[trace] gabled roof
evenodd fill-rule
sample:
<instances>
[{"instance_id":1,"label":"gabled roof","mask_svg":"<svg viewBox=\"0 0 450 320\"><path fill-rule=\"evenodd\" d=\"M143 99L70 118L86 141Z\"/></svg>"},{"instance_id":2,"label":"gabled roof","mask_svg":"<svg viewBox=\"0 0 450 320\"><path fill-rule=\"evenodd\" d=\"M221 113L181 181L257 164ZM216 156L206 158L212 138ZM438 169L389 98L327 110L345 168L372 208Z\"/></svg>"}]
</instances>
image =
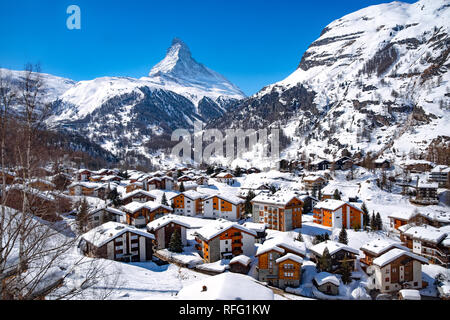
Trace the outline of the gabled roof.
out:
<instances>
[{"instance_id":1,"label":"gabled roof","mask_svg":"<svg viewBox=\"0 0 450 320\"><path fill-rule=\"evenodd\" d=\"M101 208L92 209L94 210L90 211L90 214L94 214L98 212L99 211L107 211L113 214L121 216L124 216L125 214L124 212L118 209L110 207L99 207Z\"/></svg>"},{"instance_id":2,"label":"gabled roof","mask_svg":"<svg viewBox=\"0 0 450 320\"><path fill-rule=\"evenodd\" d=\"M401 249L395 248L385 253L379 257L373 260L373 264L379 266L379 267L383 267L388 264L405 255L411 258L419 261L425 264L428 264L428 260L409 251L406 251Z\"/></svg>"},{"instance_id":3,"label":"gabled roof","mask_svg":"<svg viewBox=\"0 0 450 320\"><path fill-rule=\"evenodd\" d=\"M175 223L186 228L191 228L191 225L185 221L183 221L183 217L176 215L171 214L164 216L153 221L147 224L147 230L150 231L155 231L171 223Z\"/></svg>"},{"instance_id":4,"label":"gabled roof","mask_svg":"<svg viewBox=\"0 0 450 320\"><path fill-rule=\"evenodd\" d=\"M412 238L430 242L437 244L446 238L450 233L450 226L445 226L440 228L436 228L432 226L426 225L421 226L414 226L408 229L403 234L412 237Z\"/></svg>"},{"instance_id":5,"label":"gabled roof","mask_svg":"<svg viewBox=\"0 0 450 320\"><path fill-rule=\"evenodd\" d=\"M303 202L300 198L295 192L279 191L273 194L269 193L261 193L257 196L251 200L251 202L256 203L264 203L269 204L286 206L288 203L294 199L296 199L302 202Z\"/></svg>"},{"instance_id":6,"label":"gabled roof","mask_svg":"<svg viewBox=\"0 0 450 320\"><path fill-rule=\"evenodd\" d=\"M377 256L381 254L394 248L397 248L402 249L406 251L411 251L406 247L405 247L400 243L393 240L383 239L377 239L364 244L360 249L360 250L369 252Z\"/></svg>"},{"instance_id":7,"label":"gabled roof","mask_svg":"<svg viewBox=\"0 0 450 320\"><path fill-rule=\"evenodd\" d=\"M311 251L316 254L320 256L322 256L323 252L327 247L330 254L331 255L333 255L341 250L344 250L355 254L359 254L359 251L347 245L333 241L327 240L311 247L310 250Z\"/></svg>"},{"instance_id":8,"label":"gabled roof","mask_svg":"<svg viewBox=\"0 0 450 320\"><path fill-rule=\"evenodd\" d=\"M265 253L273 250L284 254L287 250L292 251L302 256L306 256L306 247L305 243L294 240L292 236L288 233L281 233L274 235L267 238L262 245L258 247L256 254L258 256Z\"/></svg>"},{"instance_id":9,"label":"gabled roof","mask_svg":"<svg viewBox=\"0 0 450 320\"><path fill-rule=\"evenodd\" d=\"M108 222L104 224L97 227L82 235L82 238L89 242L97 247L101 247L102 246L126 232L129 232L143 236L154 240L155 236L145 231L132 226L127 225L115 222Z\"/></svg>"},{"instance_id":10,"label":"gabled roof","mask_svg":"<svg viewBox=\"0 0 450 320\"><path fill-rule=\"evenodd\" d=\"M287 254L277 259L276 262L278 264L284 261L289 260L302 264L303 264L303 258L297 255L290 253Z\"/></svg>"},{"instance_id":11,"label":"gabled roof","mask_svg":"<svg viewBox=\"0 0 450 320\"><path fill-rule=\"evenodd\" d=\"M188 198L192 200L195 200L207 197L203 194L193 190L189 190L187 191L182 192L183 195Z\"/></svg>"},{"instance_id":12,"label":"gabled roof","mask_svg":"<svg viewBox=\"0 0 450 320\"><path fill-rule=\"evenodd\" d=\"M132 197L137 196L135 195L141 194L150 197L154 199L158 198L157 197L149 192L141 189L138 189L131 192L123 194L121 197L122 200Z\"/></svg>"},{"instance_id":13,"label":"gabled roof","mask_svg":"<svg viewBox=\"0 0 450 320\"><path fill-rule=\"evenodd\" d=\"M327 199L318 203L313 207L316 209L322 209L334 211L340 208L346 204L351 207L359 211L361 211L362 210L353 204L355 203L351 203L340 200L331 199Z\"/></svg>"},{"instance_id":14,"label":"gabled roof","mask_svg":"<svg viewBox=\"0 0 450 320\"><path fill-rule=\"evenodd\" d=\"M245 266L248 266L251 262L251 258L247 257L249 256L242 255L238 255L240 256L235 256L235 257L231 259L230 264L239 263Z\"/></svg>"},{"instance_id":15,"label":"gabled roof","mask_svg":"<svg viewBox=\"0 0 450 320\"><path fill-rule=\"evenodd\" d=\"M327 272L319 272L314 278L315 282L316 280L317 285L321 286L326 283L330 283L337 286L340 286L340 282L339 278L335 275Z\"/></svg>"},{"instance_id":16,"label":"gabled roof","mask_svg":"<svg viewBox=\"0 0 450 320\"><path fill-rule=\"evenodd\" d=\"M245 202L244 200L240 198L233 195L226 194L214 194L205 198L205 200L211 199L215 197L231 203L235 205L241 204Z\"/></svg>"},{"instance_id":17,"label":"gabled roof","mask_svg":"<svg viewBox=\"0 0 450 320\"><path fill-rule=\"evenodd\" d=\"M170 211L173 211L172 207L160 204L153 201L149 201L144 203L136 202L132 202L122 207L124 211L131 213L134 213L144 208L149 209L147 210L153 211L157 209L162 208L166 209Z\"/></svg>"},{"instance_id":18,"label":"gabled roof","mask_svg":"<svg viewBox=\"0 0 450 320\"><path fill-rule=\"evenodd\" d=\"M208 241L223 233L232 228L234 228L246 233L255 237L257 236L255 232L240 225L234 222L229 221L222 219L218 219L216 222L201 228L194 233L204 240Z\"/></svg>"}]
</instances>

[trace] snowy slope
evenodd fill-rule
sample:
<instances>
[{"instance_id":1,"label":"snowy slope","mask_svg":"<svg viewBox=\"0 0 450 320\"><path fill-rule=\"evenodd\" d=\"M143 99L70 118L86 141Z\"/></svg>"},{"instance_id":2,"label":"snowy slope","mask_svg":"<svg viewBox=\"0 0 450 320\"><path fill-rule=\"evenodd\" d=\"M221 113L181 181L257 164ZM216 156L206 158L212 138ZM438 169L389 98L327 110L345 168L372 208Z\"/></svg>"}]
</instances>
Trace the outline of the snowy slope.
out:
<instances>
[{"instance_id":1,"label":"snowy slope","mask_svg":"<svg viewBox=\"0 0 450 320\"><path fill-rule=\"evenodd\" d=\"M450 2L446 0L422 0L414 4L396 2L368 7L330 23L323 31L319 39L312 43L303 56L297 70L284 80L269 86L243 102L224 117L213 122L212 126L254 128L275 126L283 128L285 134L294 140L284 154L285 158L294 158L303 153L333 159L340 150L347 149L352 153L363 152L388 152L393 145L396 150L408 152L413 148L423 152L431 141L439 136L448 135L450 101L449 64L450 41L448 33L450 26ZM427 142L419 145L423 140Z\"/></svg>"}]
</instances>

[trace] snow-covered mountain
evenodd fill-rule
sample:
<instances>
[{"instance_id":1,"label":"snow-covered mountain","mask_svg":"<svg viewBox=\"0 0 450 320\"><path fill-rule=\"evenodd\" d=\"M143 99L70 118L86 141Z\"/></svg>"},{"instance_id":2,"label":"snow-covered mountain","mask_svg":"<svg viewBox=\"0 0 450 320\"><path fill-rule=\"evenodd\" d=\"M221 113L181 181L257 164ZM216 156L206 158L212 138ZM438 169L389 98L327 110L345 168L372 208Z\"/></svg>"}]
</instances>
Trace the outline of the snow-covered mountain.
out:
<instances>
[{"instance_id":1,"label":"snow-covered mountain","mask_svg":"<svg viewBox=\"0 0 450 320\"><path fill-rule=\"evenodd\" d=\"M192 129L194 120L206 122L221 115L227 111L228 106L245 97L242 91L222 76L194 60L187 45L179 39L174 39L171 46L167 51L166 57L151 70L148 76L138 79L126 77L104 77L91 80L78 82L45 74L42 74L46 87L45 101L52 104L52 116L47 120L50 128L79 134L118 156L124 157L127 152L137 156L148 155L151 151L160 147L167 147L168 137L172 131L178 128ZM3 70L9 81L18 85L23 78L23 72Z\"/></svg>"},{"instance_id":2,"label":"snow-covered mountain","mask_svg":"<svg viewBox=\"0 0 450 320\"><path fill-rule=\"evenodd\" d=\"M213 121L208 126L223 128L237 127L244 128L281 127L293 143L284 151L284 157L291 159L305 153L323 158L333 158L345 148L352 153L387 154L393 150L397 153L424 152L440 136L450 144L450 81L449 65L450 42L449 36L450 20L450 2L446 0L422 0L414 4L396 2L368 7L334 21L323 30L319 39L312 43L303 56L297 70L284 80L266 87L255 95L243 101L220 119Z\"/></svg>"}]
</instances>

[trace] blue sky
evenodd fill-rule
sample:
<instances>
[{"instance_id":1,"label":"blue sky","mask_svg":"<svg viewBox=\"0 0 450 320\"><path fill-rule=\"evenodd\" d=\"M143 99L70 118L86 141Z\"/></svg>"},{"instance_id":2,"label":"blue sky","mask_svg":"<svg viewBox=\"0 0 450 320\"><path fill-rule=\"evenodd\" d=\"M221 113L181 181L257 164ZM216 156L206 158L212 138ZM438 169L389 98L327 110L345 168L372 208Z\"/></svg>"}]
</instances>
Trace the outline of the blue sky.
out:
<instances>
[{"instance_id":1,"label":"blue sky","mask_svg":"<svg viewBox=\"0 0 450 320\"><path fill-rule=\"evenodd\" d=\"M103 76L122 76L139 77L147 75L150 69L163 58L172 38L178 37L188 44L195 59L223 75L236 84L249 96L269 84L283 79L295 70L309 44L318 38L323 28L334 20L359 9L372 5L391 1L375 0L347 0L343 1L329 0L313 1L295 0L208 0L176 0L172 1L134 0L18 0L12 1L0 0L0 67L20 70L28 62L40 62L43 72L78 80L87 80ZM81 30L67 30L67 7L74 4L81 8Z\"/></svg>"}]
</instances>

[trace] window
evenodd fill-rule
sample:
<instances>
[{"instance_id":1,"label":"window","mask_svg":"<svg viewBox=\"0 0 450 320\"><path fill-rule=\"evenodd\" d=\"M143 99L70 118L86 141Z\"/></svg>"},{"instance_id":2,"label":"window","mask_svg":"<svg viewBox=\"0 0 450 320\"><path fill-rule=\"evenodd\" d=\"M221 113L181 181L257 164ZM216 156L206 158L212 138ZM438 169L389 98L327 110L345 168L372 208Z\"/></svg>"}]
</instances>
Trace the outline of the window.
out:
<instances>
[{"instance_id":1,"label":"window","mask_svg":"<svg viewBox=\"0 0 450 320\"><path fill-rule=\"evenodd\" d=\"M418 282L414 282L414 286L418 286Z\"/></svg>"},{"instance_id":2,"label":"window","mask_svg":"<svg viewBox=\"0 0 450 320\"><path fill-rule=\"evenodd\" d=\"M388 276L386 279L385 277L385 282L390 282L388 281L390 280Z\"/></svg>"},{"instance_id":3,"label":"window","mask_svg":"<svg viewBox=\"0 0 450 320\"><path fill-rule=\"evenodd\" d=\"M386 285L385 290L389 290L389 288L391 287L387 286Z\"/></svg>"}]
</instances>

